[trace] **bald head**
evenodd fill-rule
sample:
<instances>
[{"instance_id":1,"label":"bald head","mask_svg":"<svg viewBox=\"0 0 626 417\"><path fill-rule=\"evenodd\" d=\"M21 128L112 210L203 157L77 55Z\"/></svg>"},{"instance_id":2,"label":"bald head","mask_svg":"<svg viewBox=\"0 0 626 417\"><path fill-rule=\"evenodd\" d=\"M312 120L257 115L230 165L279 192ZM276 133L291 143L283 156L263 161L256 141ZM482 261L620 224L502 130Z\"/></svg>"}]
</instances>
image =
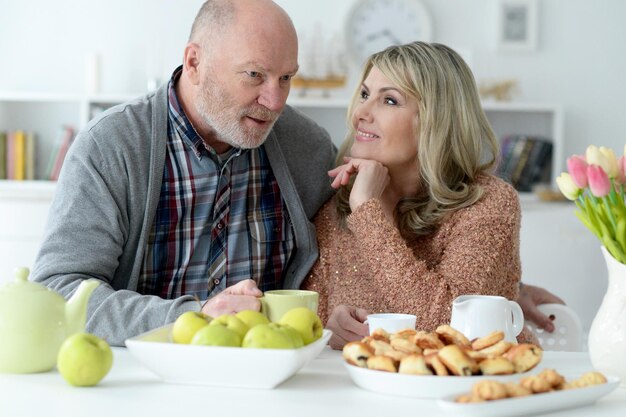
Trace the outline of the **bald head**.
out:
<instances>
[{"instance_id":1,"label":"bald head","mask_svg":"<svg viewBox=\"0 0 626 417\"><path fill-rule=\"evenodd\" d=\"M284 10L271 0L207 0L202 6L194 20L188 42L193 42L203 45L217 41L219 37L230 33L233 29L242 27L257 30L273 28L284 31L286 35L295 37L295 29L290 18Z\"/></svg>"}]
</instances>

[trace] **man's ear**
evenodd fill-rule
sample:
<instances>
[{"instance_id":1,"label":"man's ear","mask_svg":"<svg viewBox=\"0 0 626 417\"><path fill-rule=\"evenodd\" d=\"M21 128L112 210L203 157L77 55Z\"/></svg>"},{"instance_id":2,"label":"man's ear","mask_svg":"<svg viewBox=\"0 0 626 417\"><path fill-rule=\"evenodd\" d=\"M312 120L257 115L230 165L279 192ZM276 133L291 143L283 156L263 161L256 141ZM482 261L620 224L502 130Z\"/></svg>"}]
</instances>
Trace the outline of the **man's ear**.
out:
<instances>
[{"instance_id":1,"label":"man's ear","mask_svg":"<svg viewBox=\"0 0 626 417\"><path fill-rule=\"evenodd\" d=\"M196 43L191 42L186 45L184 50L183 61L184 70L186 73L188 78L193 85L198 85L200 81L200 77L199 70L201 54L202 53L200 45Z\"/></svg>"}]
</instances>

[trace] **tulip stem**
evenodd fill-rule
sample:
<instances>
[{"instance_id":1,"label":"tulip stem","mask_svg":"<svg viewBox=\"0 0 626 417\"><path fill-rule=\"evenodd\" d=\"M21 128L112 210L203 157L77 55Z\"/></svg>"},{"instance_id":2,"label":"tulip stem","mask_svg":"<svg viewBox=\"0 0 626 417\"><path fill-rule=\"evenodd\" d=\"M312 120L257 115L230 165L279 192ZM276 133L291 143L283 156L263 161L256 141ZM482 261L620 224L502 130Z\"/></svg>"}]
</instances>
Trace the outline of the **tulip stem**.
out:
<instances>
[{"instance_id":1,"label":"tulip stem","mask_svg":"<svg viewBox=\"0 0 626 417\"><path fill-rule=\"evenodd\" d=\"M608 216L612 226L613 236L611 237L615 237L615 234L617 230L617 224L612 211L611 206L611 205L608 198L604 198L601 200L603 200Z\"/></svg>"},{"instance_id":2,"label":"tulip stem","mask_svg":"<svg viewBox=\"0 0 626 417\"><path fill-rule=\"evenodd\" d=\"M615 181L614 179L610 179L611 186L609 194L609 197L611 201L612 205L617 205L617 197L616 199L617 193L615 189L616 187Z\"/></svg>"},{"instance_id":3,"label":"tulip stem","mask_svg":"<svg viewBox=\"0 0 626 417\"><path fill-rule=\"evenodd\" d=\"M592 203L588 197L586 197L582 204L583 204L584 208L581 208L581 213L576 213L581 220L583 220L583 215L588 221L589 225L586 226L602 241L602 233L600 225L600 220L596 216L596 211L591 207Z\"/></svg>"},{"instance_id":4,"label":"tulip stem","mask_svg":"<svg viewBox=\"0 0 626 417\"><path fill-rule=\"evenodd\" d=\"M585 194L581 193L578 198L578 201L576 201L577 204L582 211L586 211L587 210L585 200L584 195ZM580 205L578 204L579 202L580 204Z\"/></svg>"}]
</instances>

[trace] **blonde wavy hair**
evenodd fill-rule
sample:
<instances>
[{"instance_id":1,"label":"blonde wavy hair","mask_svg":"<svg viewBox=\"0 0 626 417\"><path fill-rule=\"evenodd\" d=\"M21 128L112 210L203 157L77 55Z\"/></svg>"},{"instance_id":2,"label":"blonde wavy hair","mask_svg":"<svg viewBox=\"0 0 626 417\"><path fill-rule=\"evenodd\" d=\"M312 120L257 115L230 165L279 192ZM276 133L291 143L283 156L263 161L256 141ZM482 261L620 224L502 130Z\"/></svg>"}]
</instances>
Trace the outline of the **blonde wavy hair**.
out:
<instances>
[{"instance_id":1,"label":"blonde wavy hair","mask_svg":"<svg viewBox=\"0 0 626 417\"><path fill-rule=\"evenodd\" d=\"M498 147L494 133L482 108L472 72L460 56L452 49L444 45L435 43L414 42L408 44L390 47L371 56L367 61L348 111L348 133L339 151L336 164L343 164L343 156L348 156L356 134L350 119L360 98L361 86L374 66L408 97L415 99L418 104L418 110L415 137L418 145L417 159L421 184L419 194L401 199L394 210L395 221L405 240L431 233L446 216L455 211L472 205L481 198L483 190L475 181L479 174L491 171L495 165ZM343 224L350 211L349 198L352 182L336 194L337 211Z\"/></svg>"}]
</instances>

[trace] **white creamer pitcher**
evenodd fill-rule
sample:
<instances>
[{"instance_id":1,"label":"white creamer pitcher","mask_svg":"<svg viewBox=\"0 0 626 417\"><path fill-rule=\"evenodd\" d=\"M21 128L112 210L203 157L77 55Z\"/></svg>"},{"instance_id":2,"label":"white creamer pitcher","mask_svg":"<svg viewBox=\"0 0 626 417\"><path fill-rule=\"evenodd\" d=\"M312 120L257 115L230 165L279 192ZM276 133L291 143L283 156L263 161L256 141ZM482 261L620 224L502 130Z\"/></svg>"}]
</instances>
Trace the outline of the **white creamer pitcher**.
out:
<instances>
[{"instance_id":1,"label":"white creamer pitcher","mask_svg":"<svg viewBox=\"0 0 626 417\"><path fill-rule=\"evenodd\" d=\"M520 306L515 302L500 296L470 295L464 295L456 298L452 303L451 326L460 331L469 339L485 336L494 331L501 330L505 333L505 340L516 343L516 336L520 334L524 325L524 317Z\"/></svg>"}]
</instances>

